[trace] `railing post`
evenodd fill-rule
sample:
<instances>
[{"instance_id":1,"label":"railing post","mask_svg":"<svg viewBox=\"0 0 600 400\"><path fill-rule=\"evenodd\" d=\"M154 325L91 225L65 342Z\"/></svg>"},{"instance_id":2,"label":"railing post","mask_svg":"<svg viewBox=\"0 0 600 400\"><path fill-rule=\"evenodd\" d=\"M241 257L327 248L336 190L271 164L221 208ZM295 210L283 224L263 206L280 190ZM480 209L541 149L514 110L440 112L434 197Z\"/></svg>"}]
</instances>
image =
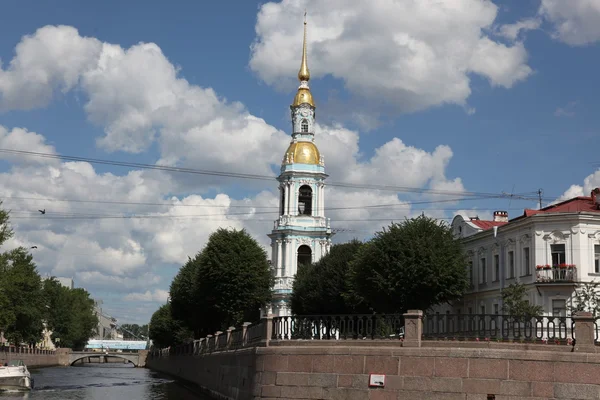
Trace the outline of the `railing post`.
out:
<instances>
[{"instance_id":1,"label":"railing post","mask_svg":"<svg viewBox=\"0 0 600 400\"><path fill-rule=\"evenodd\" d=\"M584 312L580 311L571 316L575 324L575 335L576 343L574 347L574 351L581 352L587 352L596 353L596 348L594 343L595 335L595 329L594 324L595 318L591 312Z\"/></svg>"},{"instance_id":2,"label":"railing post","mask_svg":"<svg viewBox=\"0 0 600 400\"><path fill-rule=\"evenodd\" d=\"M268 314L267 316L262 319L263 329L261 344L266 347L268 347L271 339L273 327L273 314Z\"/></svg>"},{"instance_id":3,"label":"railing post","mask_svg":"<svg viewBox=\"0 0 600 400\"><path fill-rule=\"evenodd\" d=\"M248 327L252 324L249 322L244 322L242 325L242 347L246 345L247 343L247 333Z\"/></svg>"},{"instance_id":4,"label":"railing post","mask_svg":"<svg viewBox=\"0 0 600 400\"><path fill-rule=\"evenodd\" d=\"M215 351L219 350L219 342L220 336L224 333L221 331L216 331L214 337L214 347Z\"/></svg>"},{"instance_id":5,"label":"railing post","mask_svg":"<svg viewBox=\"0 0 600 400\"><path fill-rule=\"evenodd\" d=\"M224 346L228 349L230 348L232 332L235 330L235 327L231 326L226 330L226 346Z\"/></svg>"},{"instance_id":6,"label":"railing post","mask_svg":"<svg viewBox=\"0 0 600 400\"><path fill-rule=\"evenodd\" d=\"M405 334L404 339L403 346L408 347L421 347L421 343L423 330L423 311L419 310L408 310L408 313L403 314L405 323Z\"/></svg>"}]
</instances>

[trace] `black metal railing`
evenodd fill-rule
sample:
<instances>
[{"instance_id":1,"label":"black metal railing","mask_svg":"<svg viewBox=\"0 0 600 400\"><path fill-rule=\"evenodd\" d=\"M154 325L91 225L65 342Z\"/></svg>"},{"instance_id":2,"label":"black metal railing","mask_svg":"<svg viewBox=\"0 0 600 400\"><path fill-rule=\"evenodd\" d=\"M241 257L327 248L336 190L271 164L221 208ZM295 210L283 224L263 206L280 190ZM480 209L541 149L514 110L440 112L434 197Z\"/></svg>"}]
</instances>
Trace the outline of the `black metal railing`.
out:
<instances>
[{"instance_id":1,"label":"black metal railing","mask_svg":"<svg viewBox=\"0 0 600 400\"><path fill-rule=\"evenodd\" d=\"M450 339L511 340L543 341L568 340L574 338L574 321L569 317L535 316L522 316L491 314L430 314L423 317L423 338L428 339L443 338Z\"/></svg>"},{"instance_id":2,"label":"black metal railing","mask_svg":"<svg viewBox=\"0 0 600 400\"><path fill-rule=\"evenodd\" d=\"M273 317L273 327L271 340L327 340L370 339L402 339L404 335L404 317L400 314L379 315L379 314L363 315L326 315Z\"/></svg>"}]
</instances>

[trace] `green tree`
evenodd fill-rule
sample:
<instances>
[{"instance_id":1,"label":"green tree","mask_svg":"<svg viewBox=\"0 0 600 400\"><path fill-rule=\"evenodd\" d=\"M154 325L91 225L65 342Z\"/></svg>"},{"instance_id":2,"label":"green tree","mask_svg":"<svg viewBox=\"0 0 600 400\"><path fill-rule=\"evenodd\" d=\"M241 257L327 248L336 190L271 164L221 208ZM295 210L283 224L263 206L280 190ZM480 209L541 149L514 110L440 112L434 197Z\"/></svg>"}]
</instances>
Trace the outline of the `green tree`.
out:
<instances>
[{"instance_id":1,"label":"green tree","mask_svg":"<svg viewBox=\"0 0 600 400\"><path fill-rule=\"evenodd\" d=\"M52 338L55 342L59 337L61 347L66 347L74 349L80 349L84 348L88 341L95 333L98 323L98 318L94 311L94 302L89 293L84 289L80 288L72 289L65 287L53 278L44 281L43 287L45 302L47 306L45 313L45 319L49 330L52 331Z\"/></svg>"},{"instance_id":2,"label":"green tree","mask_svg":"<svg viewBox=\"0 0 600 400\"><path fill-rule=\"evenodd\" d=\"M291 299L291 307L294 314L301 315L330 314L346 314L359 312L367 312L367 310L358 308L349 295L348 278L350 263L364 244L356 239L350 242L332 246L330 252L314 264L299 267L294 281Z\"/></svg>"},{"instance_id":3,"label":"green tree","mask_svg":"<svg viewBox=\"0 0 600 400\"><path fill-rule=\"evenodd\" d=\"M259 318L259 309L265 305L271 298L271 289L273 282L265 250L244 230L226 229L221 228L211 234L205 248L196 257L193 262L197 263L197 268L195 280L195 295L198 302L196 311L202 319L202 326L198 334L211 334L218 330L223 330L232 325L236 326L245 321L253 321Z\"/></svg>"},{"instance_id":4,"label":"green tree","mask_svg":"<svg viewBox=\"0 0 600 400\"><path fill-rule=\"evenodd\" d=\"M568 308L572 314L579 311L590 312L596 317L600 314L600 282L593 281L585 283L584 282L580 283L578 287L573 294L572 299L572 305Z\"/></svg>"},{"instance_id":5,"label":"green tree","mask_svg":"<svg viewBox=\"0 0 600 400\"><path fill-rule=\"evenodd\" d=\"M177 321L172 318L172 314L171 305L168 303L160 307L152 316L149 325L149 336L153 343L153 346L160 348L164 348L183 343L191 340L191 331L184 327L180 321Z\"/></svg>"},{"instance_id":6,"label":"green tree","mask_svg":"<svg viewBox=\"0 0 600 400\"><path fill-rule=\"evenodd\" d=\"M9 323L3 327L5 337L12 343L19 344L23 343L34 344L41 339L43 328L42 322L44 305L41 280L32 257L24 248L21 247L4 253L0 257L0 291L4 297L2 301L8 309L1 319Z\"/></svg>"},{"instance_id":7,"label":"green tree","mask_svg":"<svg viewBox=\"0 0 600 400\"><path fill-rule=\"evenodd\" d=\"M178 273L174 278L170 286L170 299L172 316L174 320L182 321L184 325L188 327L198 338L202 325L203 315L198 313L199 297L196 292L196 284L195 284L198 268L197 256L194 260L188 257L188 261L181 268Z\"/></svg>"},{"instance_id":8,"label":"green tree","mask_svg":"<svg viewBox=\"0 0 600 400\"><path fill-rule=\"evenodd\" d=\"M461 298L468 287L466 268L466 257L461 243L455 238L449 226L423 215L416 218L408 219L401 223L395 223L378 233L359 250L355 260L351 264L350 278L351 294L380 313L400 313L410 309L427 310L434 305Z\"/></svg>"},{"instance_id":9,"label":"green tree","mask_svg":"<svg viewBox=\"0 0 600 400\"><path fill-rule=\"evenodd\" d=\"M502 297L502 312L516 318L514 319L521 320L528 319L534 316L542 315L543 311L542 307L538 305L531 305L527 299L526 300L527 288L522 283L514 283L503 289L501 293Z\"/></svg>"}]
</instances>

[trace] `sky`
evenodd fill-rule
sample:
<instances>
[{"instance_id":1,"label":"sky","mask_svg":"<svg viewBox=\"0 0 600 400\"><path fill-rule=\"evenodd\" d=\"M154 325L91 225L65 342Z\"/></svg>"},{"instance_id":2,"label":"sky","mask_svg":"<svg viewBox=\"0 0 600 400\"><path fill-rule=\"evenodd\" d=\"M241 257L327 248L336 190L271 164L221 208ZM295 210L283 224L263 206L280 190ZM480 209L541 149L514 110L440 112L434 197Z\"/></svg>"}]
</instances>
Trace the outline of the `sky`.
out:
<instances>
[{"instance_id":1,"label":"sky","mask_svg":"<svg viewBox=\"0 0 600 400\"><path fill-rule=\"evenodd\" d=\"M74 278L76 286L86 288L121 323L146 323L154 311L167 300L170 281L184 262L201 251L211 233L220 227L244 228L269 251L268 234L277 216L277 173L291 134L290 106L295 92L302 45L303 13L307 10L310 84L317 108L316 143L324 157L330 184L326 189L326 211L339 243L354 238L366 240L389 223L424 213L447 222L458 213L489 219L494 210L505 210L514 218L526 208L537 208L537 190L543 189L542 204L588 193L600 184L598 66L600 62L600 0L287 0L260 3L246 0L153 2L108 0L104 2L7 0L0 4L0 195L16 234L3 248L30 247L40 274ZM248 179L145 168L144 164L259 176L266 179ZM89 159L116 161L130 166L93 162Z\"/></svg>"}]
</instances>

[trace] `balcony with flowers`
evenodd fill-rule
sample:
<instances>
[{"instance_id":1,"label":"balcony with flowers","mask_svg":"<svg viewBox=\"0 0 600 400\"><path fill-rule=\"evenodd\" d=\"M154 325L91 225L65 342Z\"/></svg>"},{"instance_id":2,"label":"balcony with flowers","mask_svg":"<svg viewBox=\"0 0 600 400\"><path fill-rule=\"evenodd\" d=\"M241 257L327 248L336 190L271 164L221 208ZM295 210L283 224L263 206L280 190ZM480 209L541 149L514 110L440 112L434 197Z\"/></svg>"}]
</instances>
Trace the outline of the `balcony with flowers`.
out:
<instances>
[{"instance_id":1,"label":"balcony with flowers","mask_svg":"<svg viewBox=\"0 0 600 400\"><path fill-rule=\"evenodd\" d=\"M536 283L573 283L577 281L577 270L576 265L563 263L558 265L536 265Z\"/></svg>"}]
</instances>

